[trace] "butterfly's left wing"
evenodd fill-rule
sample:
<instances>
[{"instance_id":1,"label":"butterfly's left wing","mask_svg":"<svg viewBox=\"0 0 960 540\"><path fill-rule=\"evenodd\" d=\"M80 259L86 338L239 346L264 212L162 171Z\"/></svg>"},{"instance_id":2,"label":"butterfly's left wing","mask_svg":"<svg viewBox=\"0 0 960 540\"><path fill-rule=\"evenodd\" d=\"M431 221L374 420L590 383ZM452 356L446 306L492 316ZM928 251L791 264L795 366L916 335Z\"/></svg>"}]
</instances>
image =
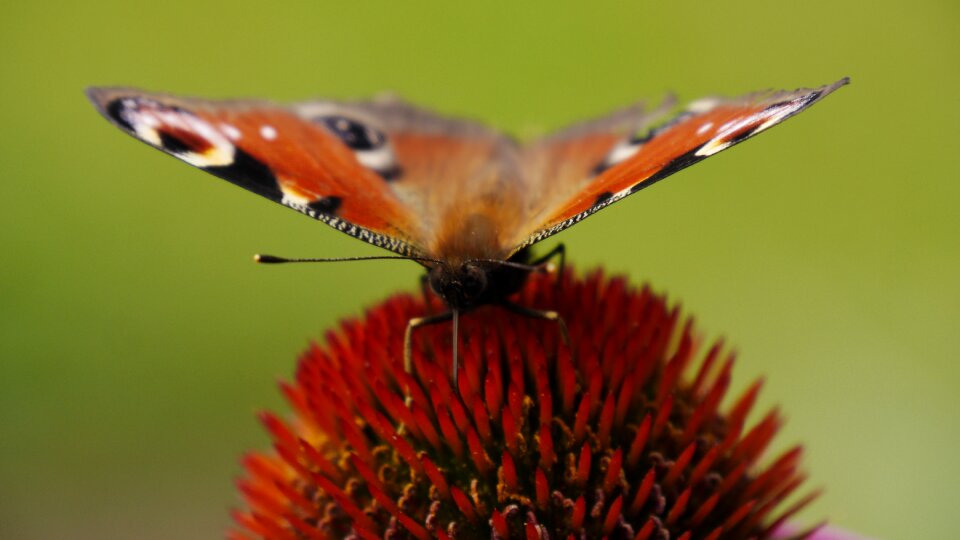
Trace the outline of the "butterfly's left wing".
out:
<instances>
[{"instance_id":1,"label":"butterfly's left wing","mask_svg":"<svg viewBox=\"0 0 960 540\"><path fill-rule=\"evenodd\" d=\"M467 257L502 258L501 248L507 244L499 235L519 230L521 195L524 191L518 168L518 146L510 139L476 122L443 116L387 96L367 101L316 100L287 106L259 100L211 100L188 98L127 88L92 88L87 93L105 118L134 137L181 160L246 189L308 215L361 240L407 256L454 261Z\"/></svg>"},{"instance_id":2,"label":"butterfly's left wing","mask_svg":"<svg viewBox=\"0 0 960 540\"><path fill-rule=\"evenodd\" d=\"M641 137L610 129L590 130L577 138L577 127L572 138L561 135L530 146L526 152L527 174L535 186L537 182L550 183L533 190L533 197L547 193L548 204L538 206L532 202L526 230L518 231L512 242L516 251L566 229L599 210L668 176L753 136L804 110L850 81L846 77L832 84L813 89L759 93L732 99L708 98L693 103L675 119ZM545 155L568 164L563 170L549 170L551 160L542 159Z\"/></svg>"},{"instance_id":3,"label":"butterfly's left wing","mask_svg":"<svg viewBox=\"0 0 960 540\"><path fill-rule=\"evenodd\" d=\"M306 120L290 108L263 101L243 100L208 100L182 97L127 88L90 88L88 95L101 113L115 125L132 136L170 155L252 192L303 213L356 238L403 255L423 256L422 230L417 214L388 186L394 174L388 137L372 123L363 123L343 111L348 105L331 104L328 115Z\"/></svg>"}]
</instances>

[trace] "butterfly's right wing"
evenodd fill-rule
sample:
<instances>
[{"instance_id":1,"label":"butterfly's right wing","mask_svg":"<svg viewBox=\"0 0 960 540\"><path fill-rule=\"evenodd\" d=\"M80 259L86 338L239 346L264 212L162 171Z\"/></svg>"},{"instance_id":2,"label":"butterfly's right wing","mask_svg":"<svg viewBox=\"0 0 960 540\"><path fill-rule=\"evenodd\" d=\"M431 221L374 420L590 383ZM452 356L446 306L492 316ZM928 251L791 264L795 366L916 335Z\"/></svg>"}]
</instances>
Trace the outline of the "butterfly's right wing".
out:
<instances>
[{"instance_id":1,"label":"butterfly's right wing","mask_svg":"<svg viewBox=\"0 0 960 540\"><path fill-rule=\"evenodd\" d=\"M541 225L546 216L564 203L579 191L586 188L616 160L620 159L637 144L636 134L646 131L674 107L674 98L668 97L660 106L648 111L642 102L613 112L605 116L576 124L543 138L533 141L524 147L522 162L524 174L532 188L525 195L525 229L516 231L517 235L512 240L516 243L529 237L531 227Z\"/></svg>"},{"instance_id":2,"label":"butterfly's right wing","mask_svg":"<svg viewBox=\"0 0 960 540\"><path fill-rule=\"evenodd\" d=\"M558 160L566 155L566 168L543 175L543 165L536 167L532 176L541 188L532 190L531 197L546 197L542 202L529 201L534 211L527 221L528 229L520 231L512 240L515 251L562 231L607 206L691 165L754 136L810 107L849 81L845 78L818 88L756 93L731 99L713 98L698 100L672 120L638 137L622 131L600 129L575 137L569 144L563 136L558 140L551 138L536 144L531 148L546 147L541 152L556 155ZM526 163L538 163L536 154L528 152Z\"/></svg>"}]
</instances>

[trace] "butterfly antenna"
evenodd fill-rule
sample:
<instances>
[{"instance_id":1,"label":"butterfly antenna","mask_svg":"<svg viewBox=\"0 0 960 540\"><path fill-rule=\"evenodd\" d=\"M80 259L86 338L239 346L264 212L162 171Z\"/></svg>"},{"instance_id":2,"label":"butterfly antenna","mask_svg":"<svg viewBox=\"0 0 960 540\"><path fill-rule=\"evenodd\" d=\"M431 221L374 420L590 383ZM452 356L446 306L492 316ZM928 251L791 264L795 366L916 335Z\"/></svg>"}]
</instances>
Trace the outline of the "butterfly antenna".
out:
<instances>
[{"instance_id":1,"label":"butterfly antenna","mask_svg":"<svg viewBox=\"0 0 960 540\"><path fill-rule=\"evenodd\" d=\"M264 254L255 254L254 261L258 263L269 264L294 263L333 262L345 262L375 260L411 260L419 262L429 262L437 264L441 263L441 260L424 257L409 256L371 256L351 257L329 258L287 258Z\"/></svg>"}]
</instances>

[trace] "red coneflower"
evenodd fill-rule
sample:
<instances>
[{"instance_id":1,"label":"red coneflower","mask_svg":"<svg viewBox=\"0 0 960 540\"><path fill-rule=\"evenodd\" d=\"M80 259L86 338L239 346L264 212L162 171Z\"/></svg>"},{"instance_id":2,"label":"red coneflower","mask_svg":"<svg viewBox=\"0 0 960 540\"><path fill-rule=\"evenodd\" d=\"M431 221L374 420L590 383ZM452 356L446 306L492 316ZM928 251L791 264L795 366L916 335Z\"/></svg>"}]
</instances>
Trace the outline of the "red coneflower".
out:
<instances>
[{"instance_id":1,"label":"red coneflower","mask_svg":"<svg viewBox=\"0 0 960 540\"><path fill-rule=\"evenodd\" d=\"M249 476L238 484L249 509L234 513L239 527L230 533L231 539L527 539L671 539L770 538L781 524L817 496L816 491L784 504L806 479L800 467L801 447L792 448L772 460L760 460L783 420L776 409L748 427L746 420L761 387L760 380L719 412L730 382L733 358L718 341L702 354L691 321L647 287L635 292L620 278L608 279L597 273L580 280L567 271L559 285L552 277L534 275L516 300L521 305L558 311L568 325L571 347L564 346L554 323L521 317L494 307L482 308L463 318L460 333L462 355L457 388L450 386L451 336L448 326L427 328L415 334L413 375L403 370L403 334L407 320L441 308L407 294L397 295L327 335L326 346L312 346L300 359L295 382L281 386L295 413L291 422L266 413L262 418L274 441L273 453L254 453L243 460Z\"/></svg>"}]
</instances>

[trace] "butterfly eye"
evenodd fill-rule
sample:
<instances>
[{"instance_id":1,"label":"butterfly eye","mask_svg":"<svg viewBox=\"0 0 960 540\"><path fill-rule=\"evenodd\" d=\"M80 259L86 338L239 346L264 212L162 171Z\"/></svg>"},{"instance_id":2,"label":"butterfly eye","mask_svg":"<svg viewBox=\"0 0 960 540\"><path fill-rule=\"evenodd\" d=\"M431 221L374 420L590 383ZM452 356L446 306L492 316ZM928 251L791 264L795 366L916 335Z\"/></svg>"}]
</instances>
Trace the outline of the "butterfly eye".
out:
<instances>
[{"instance_id":1,"label":"butterfly eye","mask_svg":"<svg viewBox=\"0 0 960 540\"><path fill-rule=\"evenodd\" d=\"M348 146L355 151L365 151L374 150L383 146L386 142L386 138L383 133L355 120L341 116L328 116L321 119L322 123Z\"/></svg>"}]
</instances>

